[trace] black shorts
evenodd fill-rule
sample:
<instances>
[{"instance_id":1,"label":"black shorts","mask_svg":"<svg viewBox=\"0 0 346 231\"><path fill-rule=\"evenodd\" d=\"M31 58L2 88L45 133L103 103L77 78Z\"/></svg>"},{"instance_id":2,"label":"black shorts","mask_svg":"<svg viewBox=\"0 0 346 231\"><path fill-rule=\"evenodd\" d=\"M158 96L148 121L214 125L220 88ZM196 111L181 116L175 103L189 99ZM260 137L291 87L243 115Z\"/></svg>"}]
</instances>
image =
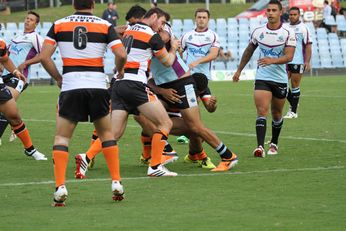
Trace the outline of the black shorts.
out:
<instances>
[{"instance_id":1,"label":"black shorts","mask_svg":"<svg viewBox=\"0 0 346 231\"><path fill-rule=\"evenodd\" d=\"M282 99L287 97L288 91L287 84L283 83L279 83L271 81L257 80L255 82L255 90L264 90L272 92L272 94L275 98Z\"/></svg>"},{"instance_id":2,"label":"black shorts","mask_svg":"<svg viewBox=\"0 0 346 231\"><path fill-rule=\"evenodd\" d=\"M0 86L0 104L2 104L12 99L12 95L10 91L6 86L5 84L1 83Z\"/></svg>"},{"instance_id":3,"label":"black shorts","mask_svg":"<svg viewBox=\"0 0 346 231\"><path fill-rule=\"evenodd\" d=\"M7 86L11 87L18 91L20 93L21 93L27 88L28 84L29 83L25 83L21 80L12 74L9 74L2 76L4 84Z\"/></svg>"},{"instance_id":4,"label":"black shorts","mask_svg":"<svg viewBox=\"0 0 346 231\"><path fill-rule=\"evenodd\" d=\"M296 73L303 74L305 69L305 66L302 64L288 64L287 66L287 70L292 73Z\"/></svg>"},{"instance_id":5,"label":"black shorts","mask_svg":"<svg viewBox=\"0 0 346 231\"><path fill-rule=\"evenodd\" d=\"M74 89L76 90L71 90L60 93L58 104L58 114L62 117L75 122L84 122L89 120L92 122L105 116L109 114L109 103L110 97L108 91L105 89Z\"/></svg>"},{"instance_id":6,"label":"black shorts","mask_svg":"<svg viewBox=\"0 0 346 231\"><path fill-rule=\"evenodd\" d=\"M159 85L159 87L165 88L166 89L171 88L175 90L176 90L178 95L179 95L184 97L180 98L181 102L179 103L172 103L163 97L159 95L157 96L166 103L170 109L180 109L180 110L198 106L198 103L196 94L195 83L194 79L190 76L189 77L185 77L175 81Z\"/></svg>"},{"instance_id":7,"label":"black shorts","mask_svg":"<svg viewBox=\"0 0 346 231\"><path fill-rule=\"evenodd\" d=\"M147 85L139 81L125 80L122 80L113 82L111 98L112 106L112 110L125 110L130 114L139 115L138 107L145 103L153 101L158 100L156 96L150 89Z\"/></svg>"}]
</instances>

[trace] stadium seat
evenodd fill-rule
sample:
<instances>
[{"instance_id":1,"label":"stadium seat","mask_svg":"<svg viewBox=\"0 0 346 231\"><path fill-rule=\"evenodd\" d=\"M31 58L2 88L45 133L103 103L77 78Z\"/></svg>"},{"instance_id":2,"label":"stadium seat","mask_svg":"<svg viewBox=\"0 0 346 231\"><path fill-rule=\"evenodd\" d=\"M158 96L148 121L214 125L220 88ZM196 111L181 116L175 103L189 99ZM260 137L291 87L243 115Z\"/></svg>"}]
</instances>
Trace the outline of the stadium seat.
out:
<instances>
[{"instance_id":1,"label":"stadium seat","mask_svg":"<svg viewBox=\"0 0 346 231\"><path fill-rule=\"evenodd\" d=\"M50 79L51 77L46 71L43 67L41 67L38 72L38 78L41 79Z\"/></svg>"},{"instance_id":2,"label":"stadium seat","mask_svg":"<svg viewBox=\"0 0 346 231\"><path fill-rule=\"evenodd\" d=\"M104 62L104 69L106 74L113 74L113 68L115 67L114 60L110 59L105 59Z\"/></svg>"},{"instance_id":3,"label":"stadium seat","mask_svg":"<svg viewBox=\"0 0 346 231\"><path fill-rule=\"evenodd\" d=\"M330 15L329 17L328 15L325 19L325 24L331 26L336 26L337 25L335 20L334 16Z\"/></svg>"},{"instance_id":4,"label":"stadium seat","mask_svg":"<svg viewBox=\"0 0 346 231\"><path fill-rule=\"evenodd\" d=\"M332 60L333 66L339 68L343 68L344 66L343 58L340 52L339 54L333 53Z\"/></svg>"},{"instance_id":5,"label":"stadium seat","mask_svg":"<svg viewBox=\"0 0 346 231\"><path fill-rule=\"evenodd\" d=\"M192 19L184 19L183 22L183 32L185 33L189 31L194 29L195 28L194 23Z\"/></svg>"},{"instance_id":6,"label":"stadium seat","mask_svg":"<svg viewBox=\"0 0 346 231\"><path fill-rule=\"evenodd\" d=\"M223 36L227 37L227 33L228 33L226 20L223 18L218 18L216 22L216 31L219 36Z\"/></svg>"},{"instance_id":7,"label":"stadium seat","mask_svg":"<svg viewBox=\"0 0 346 231\"><path fill-rule=\"evenodd\" d=\"M213 63L215 64L212 66L214 66L214 70L226 70L226 66L225 62L219 61Z\"/></svg>"},{"instance_id":8,"label":"stadium seat","mask_svg":"<svg viewBox=\"0 0 346 231\"><path fill-rule=\"evenodd\" d=\"M215 19L211 18L210 18L208 26L208 28L214 31L216 31L216 24Z\"/></svg>"},{"instance_id":9,"label":"stadium seat","mask_svg":"<svg viewBox=\"0 0 346 231\"><path fill-rule=\"evenodd\" d=\"M234 61L227 62L226 64L227 70L229 70L233 71L237 69L238 67L238 62L234 60Z\"/></svg>"},{"instance_id":10,"label":"stadium seat","mask_svg":"<svg viewBox=\"0 0 346 231\"><path fill-rule=\"evenodd\" d=\"M219 36L220 46L225 47L227 46L227 38L222 36Z\"/></svg>"},{"instance_id":11,"label":"stadium seat","mask_svg":"<svg viewBox=\"0 0 346 231\"><path fill-rule=\"evenodd\" d=\"M333 66L331 57L327 55L323 55L322 57L321 55L321 67L324 68L332 68L335 66Z\"/></svg>"},{"instance_id":12,"label":"stadium seat","mask_svg":"<svg viewBox=\"0 0 346 231\"><path fill-rule=\"evenodd\" d=\"M40 64L34 64L30 66L30 70L29 77L31 79L39 79L38 75L39 71L40 67L41 68Z\"/></svg>"},{"instance_id":13,"label":"stadium seat","mask_svg":"<svg viewBox=\"0 0 346 231\"><path fill-rule=\"evenodd\" d=\"M318 40L319 39L327 39L327 32L325 28L317 28L316 32Z\"/></svg>"},{"instance_id":14,"label":"stadium seat","mask_svg":"<svg viewBox=\"0 0 346 231\"><path fill-rule=\"evenodd\" d=\"M319 55L313 55L312 58L311 62L312 68L321 68L320 60Z\"/></svg>"},{"instance_id":15,"label":"stadium seat","mask_svg":"<svg viewBox=\"0 0 346 231\"><path fill-rule=\"evenodd\" d=\"M42 29L48 29L49 30L51 28L52 24L52 22L43 22L42 25Z\"/></svg>"},{"instance_id":16,"label":"stadium seat","mask_svg":"<svg viewBox=\"0 0 346 231\"><path fill-rule=\"evenodd\" d=\"M25 30L24 29L24 22L19 22L18 26L18 30L21 31Z\"/></svg>"},{"instance_id":17,"label":"stadium seat","mask_svg":"<svg viewBox=\"0 0 346 231\"><path fill-rule=\"evenodd\" d=\"M250 38L250 36L249 31L239 31L239 41L242 42L248 42Z\"/></svg>"},{"instance_id":18,"label":"stadium seat","mask_svg":"<svg viewBox=\"0 0 346 231\"><path fill-rule=\"evenodd\" d=\"M18 29L17 24L13 22L7 22L6 25L6 30L11 31L13 31L17 33Z\"/></svg>"},{"instance_id":19,"label":"stadium seat","mask_svg":"<svg viewBox=\"0 0 346 231\"><path fill-rule=\"evenodd\" d=\"M239 27L241 25L245 25L249 26L249 19L245 18L239 18L238 21Z\"/></svg>"}]
</instances>

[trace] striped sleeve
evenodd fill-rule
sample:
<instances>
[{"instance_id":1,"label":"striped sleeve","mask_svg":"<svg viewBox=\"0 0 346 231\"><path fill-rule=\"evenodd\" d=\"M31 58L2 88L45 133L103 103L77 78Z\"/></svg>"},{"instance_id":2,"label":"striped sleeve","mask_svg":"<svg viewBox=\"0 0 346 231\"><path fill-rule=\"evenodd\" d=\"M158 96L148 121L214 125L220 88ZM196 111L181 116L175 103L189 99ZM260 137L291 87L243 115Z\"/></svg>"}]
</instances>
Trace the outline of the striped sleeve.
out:
<instances>
[{"instance_id":1,"label":"striped sleeve","mask_svg":"<svg viewBox=\"0 0 346 231\"><path fill-rule=\"evenodd\" d=\"M160 52L164 47L164 43L159 35L160 34L154 34L149 41L149 44L155 55L155 53L160 53Z\"/></svg>"},{"instance_id":2,"label":"striped sleeve","mask_svg":"<svg viewBox=\"0 0 346 231\"><path fill-rule=\"evenodd\" d=\"M48 32L46 37L44 41L44 43L47 43L52 45L56 45L57 41L57 36L55 32L55 25L54 23Z\"/></svg>"},{"instance_id":3,"label":"striped sleeve","mask_svg":"<svg viewBox=\"0 0 346 231\"><path fill-rule=\"evenodd\" d=\"M121 41L120 37L116 31L113 26L109 26L108 31L107 38L107 42L110 49L113 50L117 48L122 47L123 45Z\"/></svg>"}]
</instances>

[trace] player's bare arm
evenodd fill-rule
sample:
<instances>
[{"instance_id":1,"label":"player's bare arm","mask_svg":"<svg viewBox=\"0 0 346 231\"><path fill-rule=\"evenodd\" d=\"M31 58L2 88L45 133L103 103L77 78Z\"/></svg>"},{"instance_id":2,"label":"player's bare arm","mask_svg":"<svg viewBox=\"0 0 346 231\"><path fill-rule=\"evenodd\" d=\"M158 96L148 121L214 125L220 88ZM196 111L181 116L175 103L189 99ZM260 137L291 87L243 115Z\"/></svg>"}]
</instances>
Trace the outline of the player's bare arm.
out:
<instances>
[{"instance_id":1,"label":"player's bare arm","mask_svg":"<svg viewBox=\"0 0 346 231\"><path fill-rule=\"evenodd\" d=\"M304 61L305 71L308 72L311 70L311 60L312 48L312 44L310 43L306 45L305 50L305 59Z\"/></svg>"},{"instance_id":2,"label":"player's bare arm","mask_svg":"<svg viewBox=\"0 0 346 231\"><path fill-rule=\"evenodd\" d=\"M167 67L171 66L174 62L176 58L176 52L178 48L179 45L178 40L174 39L171 39L171 47L168 53L165 47L159 52L155 54L155 55L162 64Z\"/></svg>"},{"instance_id":3,"label":"player's bare arm","mask_svg":"<svg viewBox=\"0 0 346 231\"><path fill-rule=\"evenodd\" d=\"M55 64L51 58L56 48L55 46L49 43L44 43L42 49L42 51L39 56L42 65L45 69L51 76L53 78L57 81L57 85L61 88L62 81L62 77L57 68Z\"/></svg>"},{"instance_id":4,"label":"player's bare arm","mask_svg":"<svg viewBox=\"0 0 346 231\"><path fill-rule=\"evenodd\" d=\"M257 47L251 41L245 50L243 54L239 65L237 70L233 76L233 81L238 83L241 72L246 65L248 63L254 52Z\"/></svg>"},{"instance_id":5,"label":"player's bare arm","mask_svg":"<svg viewBox=\"0 0 346 231\"><path fill-rule=\"evenodd\" d=\"M123 78L124 72L124 65L126 64L127 58L127 54L125 49L124 46L119 46L113 50L113 54L115 55L115 63L117 74L117 78L119 79Z\"/></svg>"},{"instance_id":6,"label":"player's bare arm","mask_svg":"<svg viewBox=\"0 0 346 231\"><path fill-rule=\"evenodd\" d=\"M196 60L196 61L193 62L189 64L189 68L192 69L196 67L197 65L210 62L216 59L218 55L219 51L219 48L217 47L214 47L210 48L210 51L208 55Z\"/></svg>"}]
</instances>

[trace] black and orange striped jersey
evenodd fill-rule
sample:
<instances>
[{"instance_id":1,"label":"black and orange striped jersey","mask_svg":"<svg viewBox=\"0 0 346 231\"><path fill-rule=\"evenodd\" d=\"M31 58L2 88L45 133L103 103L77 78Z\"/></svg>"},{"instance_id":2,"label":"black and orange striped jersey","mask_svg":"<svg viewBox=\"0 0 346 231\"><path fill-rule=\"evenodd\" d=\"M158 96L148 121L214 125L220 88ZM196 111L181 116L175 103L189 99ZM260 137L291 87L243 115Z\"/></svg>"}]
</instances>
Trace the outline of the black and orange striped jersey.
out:
<instances>
[{"instance_id":1,"label":"black and orange striped jersey","mask_svg":"<svg viewBox=\"0 0 346 231\"><path fill-rule=\"evenodd\" d=\"M104 20L89 13L77 12L77 13L56 21L50 29L44 42L59 46L63 64L63 74L62 91L85 88L99 88L106 89L106 84L104 71L103 58L108 45L109 48L113 50L123 46L121 41L111 24Z\"/></svg>"},{"instance_id":2,"label":"black and orange striped jersey","mask_svg":"<svg viewBox=\"0 0 346 231\"><path fill-rule=\"evenodd\" d=\"M164 43L161 38L157 33L153 31L151 27L143 23L137 23L137 24L129 26L124 33L123 40L124 45L127 51L127 62L125 65L124 70L125 74L123 79L138 81L146 83L149 76L149 71L151 59L154 55L160 55L165 49Z\"/></svg>"}]
</instances>

